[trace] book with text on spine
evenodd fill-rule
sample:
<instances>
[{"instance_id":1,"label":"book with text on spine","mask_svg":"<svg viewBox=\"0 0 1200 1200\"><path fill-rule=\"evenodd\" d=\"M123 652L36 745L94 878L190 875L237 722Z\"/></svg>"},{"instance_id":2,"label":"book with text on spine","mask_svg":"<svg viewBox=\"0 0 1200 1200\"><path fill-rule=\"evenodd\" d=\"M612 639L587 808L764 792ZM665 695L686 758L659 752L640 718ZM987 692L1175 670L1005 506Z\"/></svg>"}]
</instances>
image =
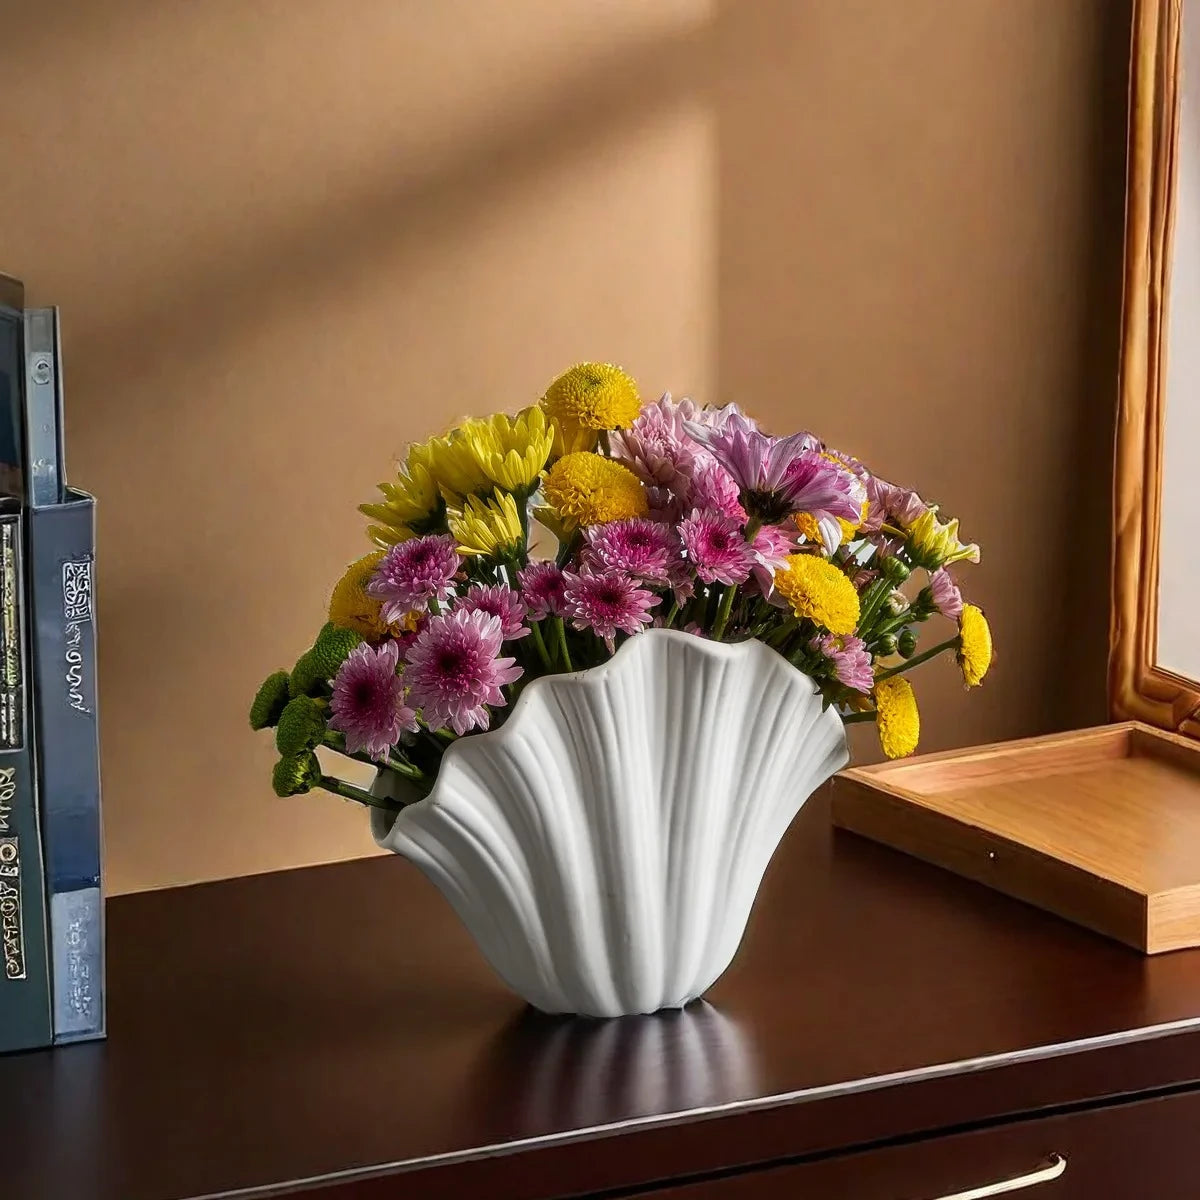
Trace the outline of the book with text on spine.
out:
<instances>
[{"instance_id":1,"label":"book with text on spine","mask_svg":"<svg viewBox=\"0 0 1200 1200\"><path fill-rule=\"evenodd\" d=\"M28 678L25 629L26 599L23 576L23 533L19 500L0 500L0 1050L7 1051L48 1046L53 1038L43 868L34 760L28 710Z\"/></svg>"},{"instance_id":2,"label":"book with text on spine","mask_svg":"<svg viewBox=\"0 0 1200 1200\"><path fill-rule=\"evenodd\" d=\"M41 816L45 851L53 988L54 1040L59 1042L101 1037L105 1032L103 899L101 881L100 771L97 715L94 583L94 499L86 494L68 488L61 503L29 510L30 594L32 601L39 795L43 798Z\"/></svg>"},{"instance_id":3,"label":"book with text on spine","mask_svg":"<svg viewBox=\"0 0 1200 1200\"><path fill-rule=\"evenodd\" d=\"M54 1039L56 1043L101 1037L105 1028L99 753L96 702L95 606L94 601L95 522L93 497L66 486L63 444L63 386L61 340L57 308L24 310L25 371L22 474L27 509L28 595L30 600L34 726L48 910Z\"/></svg>"}]
</instances>

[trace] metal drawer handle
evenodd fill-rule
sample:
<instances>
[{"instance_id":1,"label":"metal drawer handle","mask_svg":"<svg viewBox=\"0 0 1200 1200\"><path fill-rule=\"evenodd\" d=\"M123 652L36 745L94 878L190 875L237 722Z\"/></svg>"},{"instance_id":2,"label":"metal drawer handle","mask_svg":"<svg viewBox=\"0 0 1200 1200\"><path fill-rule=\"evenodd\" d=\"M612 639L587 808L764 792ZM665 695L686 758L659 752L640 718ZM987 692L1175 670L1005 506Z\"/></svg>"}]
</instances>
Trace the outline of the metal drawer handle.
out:
<instances>
[{"instance_id":1,"label":"metal drawer handle","mask_svg":"<svg viewBox=\"0 0 1200 1200\"><path fill-rule=\"evenodd\" d=\"M1065 1172L1067 1164L1066 1158L1054 1153L1047 1165L1027 1174L938 1198L938 1200L985 1200L990 1197L1023 1190L1058 1178Z\"/></svg>"}]
</instances>

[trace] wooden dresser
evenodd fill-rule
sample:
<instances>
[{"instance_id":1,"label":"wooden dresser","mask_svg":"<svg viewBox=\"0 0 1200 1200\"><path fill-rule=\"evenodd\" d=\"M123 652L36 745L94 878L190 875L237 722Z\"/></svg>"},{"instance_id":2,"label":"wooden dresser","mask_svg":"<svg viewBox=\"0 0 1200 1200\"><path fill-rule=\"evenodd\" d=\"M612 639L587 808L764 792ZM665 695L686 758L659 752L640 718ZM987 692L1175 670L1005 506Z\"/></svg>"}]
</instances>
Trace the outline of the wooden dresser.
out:
<instances>
[{"instance_id":1,"label":"wooden dresser","mask_svg":"<svg viewBox=\"0 0 1200 1200\"><path fill-rule=\"evenodd\" d=\"M7 1200L231 1200L301 1193L340 1200L527 1200L586 1195L696 1200L923 1200L1003 1194L1038 1200L1196 1200L1200 1189L1200 951L1148 958L963 880L830 828L823 794L802 812L771 866L739 960L707 999L686 1012L602 1024L533 1015L494 980L446 905L412 866L398 859L376 859L115 899L109 906L111 1027L108 1043L0 1059L0 1196Z\"/></svg>"}]
</instances>

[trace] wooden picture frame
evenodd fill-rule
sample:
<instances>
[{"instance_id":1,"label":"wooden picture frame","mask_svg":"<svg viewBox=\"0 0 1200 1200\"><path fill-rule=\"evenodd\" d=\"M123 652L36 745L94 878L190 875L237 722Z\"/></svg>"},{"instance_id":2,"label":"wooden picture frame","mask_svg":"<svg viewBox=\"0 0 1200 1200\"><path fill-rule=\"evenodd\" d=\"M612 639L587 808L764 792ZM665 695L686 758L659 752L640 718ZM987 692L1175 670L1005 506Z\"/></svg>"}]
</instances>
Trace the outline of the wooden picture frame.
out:
<instances>
[{"instance_id":1,"label":"wooden picture frame","mask_svg":"<svg viewBox=\"0 0 1200 1200\"><path fill-rule=\"evenodd\" d=\"M1131 59L1122 340L1114 482L1114 536L1108 701L1116 719L1134 719L1200 739L1200 681L1186 679L1157 665L1159 557L1165 402L1165 352L1180 108L1179 69L1182 0L1135 0Z\"/></svg>"}]
</instances>

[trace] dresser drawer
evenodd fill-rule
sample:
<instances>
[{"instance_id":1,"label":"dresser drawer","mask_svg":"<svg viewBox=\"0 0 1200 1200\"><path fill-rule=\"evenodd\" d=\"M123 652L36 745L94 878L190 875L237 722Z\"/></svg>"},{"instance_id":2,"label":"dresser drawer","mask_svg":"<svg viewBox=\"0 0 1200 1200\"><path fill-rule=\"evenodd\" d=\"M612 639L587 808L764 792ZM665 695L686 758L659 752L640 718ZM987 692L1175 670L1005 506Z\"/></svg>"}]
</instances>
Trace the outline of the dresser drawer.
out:
<instances>
[{"instance_id":1,"label":"dresser drawer","mask_svg":"<svg viewBox=\"0 0 1200 1200\"><path fill-rule=\"evenodd\" d=\"M803 1164L768 1169L641 1194L644 1200L885 1200L982 1200L996 1194L1026 1200L1196 1200L1200 1195L1200 1091L1028 1121Z\"/></svg>"}]
</instances>

